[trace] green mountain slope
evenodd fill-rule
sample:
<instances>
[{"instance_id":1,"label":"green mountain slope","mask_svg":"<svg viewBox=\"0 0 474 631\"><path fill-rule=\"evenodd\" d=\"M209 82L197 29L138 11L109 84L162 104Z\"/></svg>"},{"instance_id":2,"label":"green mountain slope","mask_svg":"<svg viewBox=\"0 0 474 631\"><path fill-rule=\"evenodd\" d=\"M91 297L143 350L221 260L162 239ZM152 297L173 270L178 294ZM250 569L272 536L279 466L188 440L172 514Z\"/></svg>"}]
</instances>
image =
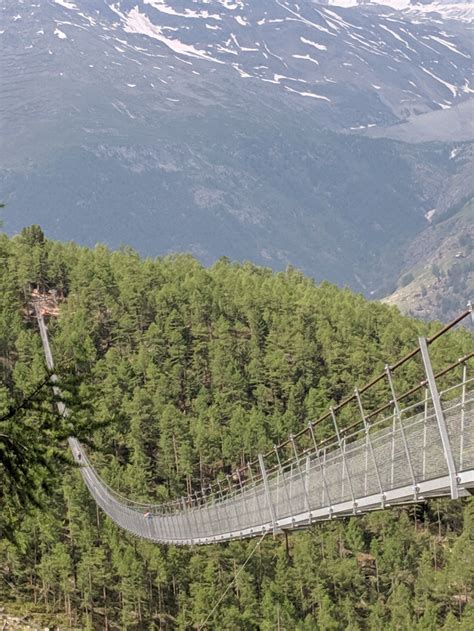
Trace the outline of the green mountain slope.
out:
<instances>
[{"instance_id":1,"label":"green mountain slope","mask_svg":"<svg viewBox=\"0 0 474 631\"><path fill-rule=\"evenodd\" d=\"M50 321L50 332L60 375L75 374L85 408L77 413L95 423L110 421L108 425L92 432L94 461L115 489L136 498L167 498L207 482L294 431L383 368L386 362L406 352L420 336L440 327L401 317L398 311L324 283L320 286L292 269L279 274L247 264L233 264L223 259L207 270L189 255L143 260L128 248L114 253L99 245L93 250L42 240L36 230L10 240L0 234L0 417L15 396L23 396L44 373L41 345L34 321L27 319L25 305L31 286L63 296L59 318ZM377 629L463 630L472 629L474 505L473 501L435 502L317 526L289 537L288 549L280 538L265 541L243 571L236 575L256 542L239 542L203 549L180 549L155 545L128 537L96 510L76 470L57 460L53 489L39 497L40 507L15 507L0 491L0 529L8 522L15 524L16 546L0 534L0 603L10 611L36 611L44 624L83 629L205 629L236 631ZM472 349L472 335L462 330L441 339L433 351L434 368ZM418 374L416 367L397 378L397 388L406 388ZM40 418L29 408L16 422L30 425ZM236 582L213 613L212 609L234 577ZM0 489L7 473L0 463Z\"/></svg>"}]
</instances>

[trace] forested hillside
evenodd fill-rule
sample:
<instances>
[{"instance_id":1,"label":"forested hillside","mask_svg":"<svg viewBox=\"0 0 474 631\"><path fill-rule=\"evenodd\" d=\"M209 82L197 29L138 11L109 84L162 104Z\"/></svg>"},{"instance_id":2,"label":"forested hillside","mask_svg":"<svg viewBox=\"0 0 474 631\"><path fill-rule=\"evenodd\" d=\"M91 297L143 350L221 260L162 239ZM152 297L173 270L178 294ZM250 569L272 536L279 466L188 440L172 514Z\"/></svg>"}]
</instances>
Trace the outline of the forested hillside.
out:
<instances>
[{"instance_id":1,"label":"forested hillside","mask_svg":"<svg viewBox=\"0 0 474 631\"><path fill-rule=\"evenodd\" d=\"M137 499L166 499L196 488L267 448L341 399L414 345L418 337L440 327L404 318L396 310L325 283L319 286L293 269L278 274L249 264L238 265L223 259L207 270L189 255L144 260L128 248L114 253L99 245L93 250L46 240L34 226L11 240L0 234L0 602L9 612L35 612L37 620L66 629L190 629L286 631L371 630L471 630L474 626L474 501L441 501L318 525L289 537L267 538L237 577L240 568L255 545L254 541L191 549L155 545L132 538L106 519L89 497L78 471L59 454L68 430L89 438L95 463L115 490ZM50 317L49 330L59 374L74 413L68 426L54 424L50 394L40 386L46 378L40 339L27 306L31 289L54 293L61 304L58 317ZM12 472L6 467L9 435L33 449L36 465L19 480L32 482L31 496L6 492ZM433 361L454 360L472 349L473 337L461 329L433 344ZM398 377L397 388L406 388L417 375L415 366ZM235 576L237 580L204 627L203 622Z\"/></svg>"}]
</instances>

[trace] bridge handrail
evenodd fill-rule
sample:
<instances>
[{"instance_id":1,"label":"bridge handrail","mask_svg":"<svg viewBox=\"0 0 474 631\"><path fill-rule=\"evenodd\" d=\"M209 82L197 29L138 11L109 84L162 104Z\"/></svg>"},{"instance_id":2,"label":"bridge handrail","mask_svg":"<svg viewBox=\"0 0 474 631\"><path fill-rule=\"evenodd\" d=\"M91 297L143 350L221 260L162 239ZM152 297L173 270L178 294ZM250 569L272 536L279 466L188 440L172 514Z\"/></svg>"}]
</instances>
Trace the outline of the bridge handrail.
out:
<instances>
[{"instance_id":1,"label":"bridge handrail","mask_svg":"<svg viewBox=\"0 0 474 631\"><path fill-rule=\"evenodd\" d=\"M233 499L245 490L255 487L263 480L259 475L251 481L245 480L239 488L233 488L223 493L215 494L211 491L212 484L207 487L210 493L202 495L202 501L193 500L189 497L184 497L168 502L157 503L149 502L138 502L118 493L98 474L88 458L82 445L79 443L84 460L93 471L100 483L119 501L142 512L150 511L154 514L167 514L179 512L183 509L183 503L187 509L201 508L209 503L216 504ZM311 447L299 453L297 457L290 458L273 467L267 469L267 474L270 478L278 471L283 472L288 469L299 464L298 460L311 455L316 455L323 443L325 444L326 456L326 462L330 463L332 459L336 457L339 445L337 439L333 436L317 444L317 448ZM473 382L474 377L462 381L440 392L440 396L448 392ZM371 428L381 427L388 421L393 419L393 413L380 419L371 425ZM363 427L346 436L349 445L359 437ZM425 404L424 399L400 410L402 414ZM433 409L430 405L428 419L434 416ZM358 421L346 429L346 431L357 426L362 422ZM458 361L450 366L450 371L459 366ZM460 359L471 359L474 353ZM442 374L447 374L448 370L442 370Z\"/></svg>"},{"instance_id":2,"label":"bridge handrail","mask_svg":"<svg viewBox=\"0 0 474 631\"><path fill-rule=\"evenodd\" d=\"M336 433L318 442L314 440L313 429L338 411L350 403L356 401L360 404L360 395L365 392L385 378L391 379L391 373L421 352L418 346L392 365L387 365L385 371L367 383L361 389L355 389L354 393L314 421L310 421L306 427L279 444L262 456L262 462L268 461L276 453L277 466L268 466L266 473L271 476L275 471L294 464L301 458L311 453L318 453L339 446L341 437L346 441L359 435L361 430L365 428L368 421L414 394L428 384L425 379L406 392L366 415L361 406L361 417L354 423L339 430L336 425ZM127 505L143 509L159 510L161 514L179 511L185 506L192 507L200 507L210 501L217 502L224 501L250 486L254 487L263 480L264 474L259 467L254 477L252 471L259 463L258 459L251 461L234 471L233 475L236 480L231 480L231 475L226 476L229 488L223 492L218 480L187 496L174 500L162 502L158 504L149 502L137 502L120 494L109 486L96 472L87 455L83 446L75 439L71 439L87 465L97 479L111 495ZM38 305L34 304L45 351L48 368L52 371L54 367L45 323ZM428 345L432 343L470 314L472 314L472 307L469 302L469 308L426 341ZM435 379L443 376L459 366L468 362L474 355L473 351L436 374ZM306 434L312 435L314 444L298 454L294 441ZM294 455L281 463L278 452L289 445L293 445ZM393 413L371 424L371 426L379 426L393 417ZM422 404L419 402L398 411L404 415L410 408ZM249 471L250 478L246 476ZM360 427L363 422L364 428Z\"/></svg>"}]
</instances>

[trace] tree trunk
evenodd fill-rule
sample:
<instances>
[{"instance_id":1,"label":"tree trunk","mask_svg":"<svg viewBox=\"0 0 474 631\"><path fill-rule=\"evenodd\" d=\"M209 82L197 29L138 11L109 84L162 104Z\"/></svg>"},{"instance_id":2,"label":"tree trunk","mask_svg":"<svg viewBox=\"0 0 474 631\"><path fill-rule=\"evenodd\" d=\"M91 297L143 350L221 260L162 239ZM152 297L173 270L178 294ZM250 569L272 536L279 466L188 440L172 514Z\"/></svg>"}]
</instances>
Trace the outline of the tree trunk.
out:
<instances>
[{"instance_id":1,"label":"tree trunk","mask_svg":"<svg viewBox=\"0 0 474 631\"><path fill-rule=\"evenodd\" d=\"M105 584L103 586L103 592L104 612L104 631L108 631L109 629L108 613L107 600L107 592Z\"/></svg>"}]
</instances>

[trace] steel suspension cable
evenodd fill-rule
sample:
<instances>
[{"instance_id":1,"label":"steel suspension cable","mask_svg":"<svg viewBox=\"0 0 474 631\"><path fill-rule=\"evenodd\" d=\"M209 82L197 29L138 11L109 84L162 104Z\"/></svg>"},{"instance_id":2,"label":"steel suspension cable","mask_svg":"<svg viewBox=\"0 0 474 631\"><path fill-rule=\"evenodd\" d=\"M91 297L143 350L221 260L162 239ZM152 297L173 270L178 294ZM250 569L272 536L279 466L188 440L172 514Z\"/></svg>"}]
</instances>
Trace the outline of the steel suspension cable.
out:
<instances>
[{"instance_id":1,"label":"steel suspension cable","mask_svg":"<svg viewBox=\"0 0 474 631\"><path fill-rule=\"evenodd\" d=\"M204 629L204 625L207 623L222 601L231 588L235 583L238 577L243 570L251 559L261 544L268 533L268 531L265 531L243 564L235 575L233 579L229 584L210 612L207 616L203 623L199 624L198 631L202 631Z\"/></svg>"}]
</instances>

